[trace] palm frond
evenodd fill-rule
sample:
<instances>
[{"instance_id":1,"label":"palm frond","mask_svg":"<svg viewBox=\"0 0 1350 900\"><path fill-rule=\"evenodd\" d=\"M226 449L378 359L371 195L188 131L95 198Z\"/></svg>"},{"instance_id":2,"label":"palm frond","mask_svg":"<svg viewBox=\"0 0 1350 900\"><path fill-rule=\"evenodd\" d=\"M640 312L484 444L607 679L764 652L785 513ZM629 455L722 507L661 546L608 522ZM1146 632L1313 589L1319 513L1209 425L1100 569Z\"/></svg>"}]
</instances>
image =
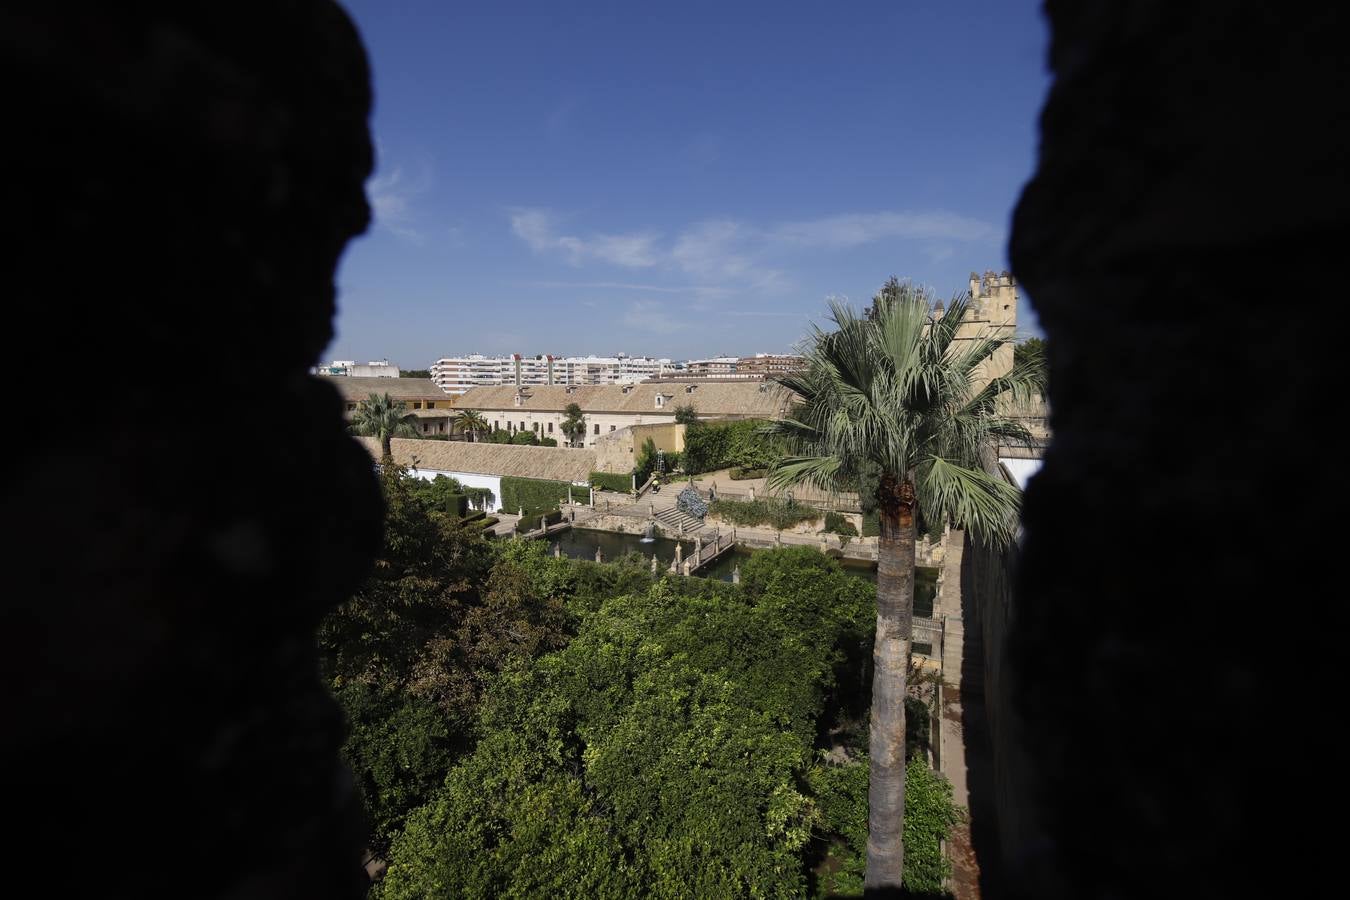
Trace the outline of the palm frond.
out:
<instances>
[{"instance_id":1,"label":"palm frond","mask_svg":"<svg viewBox=\"0 0 1350 900\"><path fill-rule=\"evenodd\" d=\"M766 485L773 490L778 490L806 484L828 491L837 491L846 486L840 484L840 476L843 463L837 456L818 456L816 457L789 457L779 460L770 470L766 479Z\"/></svg>"},{"instance_id":2,"label":"palm frond","mask_svg":"<svg viewBox=\"0 0 1350 900\"><path fill-rule=\"evenodd\" d=\"M939 456L930 456L920 461L915 471L915 484L921 508L972 532L986 542L998 546L1007 546L1015 537L1021 494L1015 486L979 468L959 465Z\"/></svg>"}]
</instances>

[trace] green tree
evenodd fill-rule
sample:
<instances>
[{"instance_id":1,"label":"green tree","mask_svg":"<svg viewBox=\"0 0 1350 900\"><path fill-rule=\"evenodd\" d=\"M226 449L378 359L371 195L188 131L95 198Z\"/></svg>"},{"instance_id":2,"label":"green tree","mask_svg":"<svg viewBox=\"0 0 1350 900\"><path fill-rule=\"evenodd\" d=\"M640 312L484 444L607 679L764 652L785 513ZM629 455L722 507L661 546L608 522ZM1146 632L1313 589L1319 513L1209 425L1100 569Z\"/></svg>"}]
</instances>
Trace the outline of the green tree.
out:
<instances>
[{"instance_id":1,"label":"green tree","mask_svg":"<svg viewBox=\"0 0 1350 900\"><path fill-rule=\"evenodd\" d=\"M1024 339L1014 347L1014 363L1021 361L1029 362L1033 359L1045 359L1046 345L1044 338L1033 337Z\"/></svg>"},{"instance_id":2,"label":"green tree","mask_svg":"<svg viewBox=\"0 0 1350 900\"><path fill-rule=\"evenodd\" d=\"M453 428L466 435L470 441L476 441L478 437L491 432L491 427L486 419L480 411L471 409L466 409L459 412L453 423Z\"/></svg>"},{"instance_id":3,"label":"green tree","mask_svg":"<svg viewBox=\"0 0 1350 900\"><path fill-rule=\"evenodd\" d=\"M351 429L354 434L379 438L381 445L383 465L392 461L391 439L395 436L413 438L419 437L419 433L413 424L417 416L407 410L406 404L402 401L395 401L388 394L380 395L372 393L367 400L361 401L352 418Z\"/></svg>"},{"instance_id":4,"label":"green tree","mask_svg":"<svg viewBox=\"0 0 1350 900\"><path fill-rule=\"evenodd\" d=\"M431 379L431 372L427 369L409 369L400 371L399 377L404 378L408 378Z\"/></svg>"},{"instance_id":5,"label":"green tree","mask_svg":"<svg viewBox=\"0 0 1350 900\"><path fill-rule=\"evenodd\" d=\"M675 409L675 420L676 424L692 425L699 422L699 418L692 404L679 405Z\"/></svg>"},{"instance_id":6,"label":"green tree","mask_svg":"<svg viewBox=\"0 0 1350 900\"><path fill-rule=\"evenodd\" d=\"M586 428L586 420L578 403L571 403L564 408L564 416L560 425L561 430L567 437L570 445L574 446L584 437Z\"/></svg>"},{"instance_id":7,"label":"green tree","mask_svg":"<svg viewBox=\"0 0 1350 900\"><path fill-rule=\"evenodd\" d=\"M970 303L966 297L956 298L943 318L934 317L929 293L897 281L878 294L866 316L841 303L831 304L832 331L813 330L805 371L781 380L801 398L790 417L769 427L789 441L794 454L778 462L768 482L779 489L805 482L834 491L855 488L871 463L879 473L875 496L880 523L877 618L870 732L869 830L866 880L868 889L899 889L904 869L903 824L905 805L905 721L906 675L912 636L916 523L921 508L933 520L949 521L987 542L1005 543L1013 537L1020 497L1016 489L985 471L981 459L996 440L1026 444L1032 439L1023 426L998 414L999 398L1027 399L1044 392L1045 374L1041 365L1015 365L1009 373L980 385L980 370L1008 340L993 332L959 343L956 334Z\"/></svg>"}]
</instances>

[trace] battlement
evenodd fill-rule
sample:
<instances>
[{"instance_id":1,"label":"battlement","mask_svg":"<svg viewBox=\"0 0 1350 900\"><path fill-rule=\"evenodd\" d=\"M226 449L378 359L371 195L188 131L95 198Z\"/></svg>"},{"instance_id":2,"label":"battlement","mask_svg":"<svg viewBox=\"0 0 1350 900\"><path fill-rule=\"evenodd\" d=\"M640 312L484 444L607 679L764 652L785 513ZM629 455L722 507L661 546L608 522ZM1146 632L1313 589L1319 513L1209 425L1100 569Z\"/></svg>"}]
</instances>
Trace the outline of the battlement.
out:
<instances>
[{"instance_id":1,"label":"battlement","mask_svg":"<svg viewBox=\"0 0 1350 900\"><path fill-rule=\"evenodd\" d=\"M1002 325L1015 326L1017 314L1017 290L1016 283L1011 273L1005 270L997 274L991 270L986 270L982 276L972 271L969 278L969 289L971 300L971 314L974 319L992 322Z\"/></svg>"}]
</instances>

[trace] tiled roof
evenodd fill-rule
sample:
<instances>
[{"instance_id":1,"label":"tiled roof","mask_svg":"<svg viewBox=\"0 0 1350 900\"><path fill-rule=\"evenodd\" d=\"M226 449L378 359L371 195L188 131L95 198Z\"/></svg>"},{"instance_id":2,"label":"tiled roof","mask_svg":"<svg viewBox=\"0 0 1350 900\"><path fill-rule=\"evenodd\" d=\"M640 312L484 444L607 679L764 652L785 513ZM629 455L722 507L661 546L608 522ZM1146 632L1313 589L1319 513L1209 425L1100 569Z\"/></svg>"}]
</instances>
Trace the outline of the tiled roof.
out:
<instances>
[{"instance_id":1,"label":"tiled roof","mask_svg":"<svg viewBox=\"0 0 1350 900\"><path fill-rule=\"evenodd\" d=\"M448 402L452 399L450 395L445 394L437 384L429 379L411 378L360 377L338 376L321 376L324 381L333 385L347 401L356 401L365 400L372 394L383 395L387 393L392 399L421 399L425 398L442 399Z\"/></svg>"},{"instance_id":2,"label":"tiled roof","mask_svg":"<svg viewBox=\"0 0 1350 900\"><path fill-rule=\"evenodd\" d=\"M710 418L724 416L776 418L783 416L790 404L792 394L776 382L752 381L733 383L695 381L685 382L640 383L632 385L564 386L527 386L522 389L522 402L518 407L515 402L516 390L514 385L472 388L454 400L456 408L492 411L510 411L561 412L569 403L577 403L585 413L615 413L672 415L676 406L692 405L699 416ZM663 407L657 407L655 400L658 393L665 397Z\"/></svg>"},{"instance_id":3,"label":"tiled roof","mask_svg":"<svg viewBox=\"0 0 1350 900\"><path fill-rule=\"evenodd\" d=\"M396 438L390 442L395 462L403 466L444 471L580 482L587 482L596 464L595 452L589 450L455 441L436 441ZM380 445L376 438L356 438L376 460L380 455Z\"/></svg>"}]
</instances>

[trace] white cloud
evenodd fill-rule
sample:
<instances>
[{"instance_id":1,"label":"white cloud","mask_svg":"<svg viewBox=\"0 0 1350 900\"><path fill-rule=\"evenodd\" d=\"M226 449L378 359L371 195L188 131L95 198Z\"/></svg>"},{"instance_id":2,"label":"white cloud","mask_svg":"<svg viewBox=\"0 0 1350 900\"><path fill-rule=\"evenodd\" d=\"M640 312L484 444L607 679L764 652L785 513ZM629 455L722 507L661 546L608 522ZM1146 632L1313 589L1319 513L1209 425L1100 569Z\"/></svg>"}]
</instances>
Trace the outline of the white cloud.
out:
<instances>
[{"instance_id":1,"label":"white cloud","mask_svg":"<svg viewBox=\"0 0 1350 900\"><path fill-rule=\"evenodd\" d=\"M637 268L653 266L659 261L655 247L657 236L652 233L641 233L610 235L600 234L584 237L556 234L552 215L541 209L519 209L511 214L512 231L536 252L563 251L573 265L579 266L589 258L626 267Z\"/></svg>"},{"instance_id":2,"label":"white cloud","mask_svg":"<svg viewBox=\"0 0 1350 900\"><path fill-rule=\"evenodd\" d=\"M765 294L790 292L793 282L784 262L806 253L844 250L881 241L920 241L920 249L936 263L955 254L954 242L990 242L1000 233L988 223L946 212L887 211L871 213L846 213L809 220L778 223L763 229L734 219L715 219L692 223L665 245L654 231L581 236L560 233L549 210L525 207L511 212L511 230L537 253L559 254L575 267L594 260L630 268L664 269L700 283L686 287L623 284L619 282L587 282L580 286L671 292L692 291L699 309L711 301L747 291Z\"/></svg>"},{"instance_id":3,"label":"white cloud","mask_svg":"<svg viewBox=\"0 0 1350 900\"><path fill-rule=\"evenodd\" d=\"M812 220L780 224L771 233L771 239L787 245L818 248L850 248L885 239L922 240L987 240L996 236L996 230L987 223L945 212L880 212L843 214Z\"/></svg>"},{"instance_id":4,"label":"white cloud","mask_svg":"<svg viewBox=\"0 0 1350 900\"><path fill-rule=\"evenodd\" d=\"M652 301L635 301L624 315L623 323L632 328L659 334L667 334L684 329L687 325L667 314L665 305Z\"/></svg>"},{"instance_id":5,"label":"white cloud","mask_svg":"<svg viewBox=\"0 0 1350 900\"><path fill-rule=\"evenodd\" d=\"M432 180L429 166L424 166L416 177L407 177L401 166L393 166L389 172L371 176L366 186L375 226L384 229L409 242L419 246L426 244L426 235L419 226L419 217L414 208L414 198L430 189Z\"/></svg>"}]
</instances>

